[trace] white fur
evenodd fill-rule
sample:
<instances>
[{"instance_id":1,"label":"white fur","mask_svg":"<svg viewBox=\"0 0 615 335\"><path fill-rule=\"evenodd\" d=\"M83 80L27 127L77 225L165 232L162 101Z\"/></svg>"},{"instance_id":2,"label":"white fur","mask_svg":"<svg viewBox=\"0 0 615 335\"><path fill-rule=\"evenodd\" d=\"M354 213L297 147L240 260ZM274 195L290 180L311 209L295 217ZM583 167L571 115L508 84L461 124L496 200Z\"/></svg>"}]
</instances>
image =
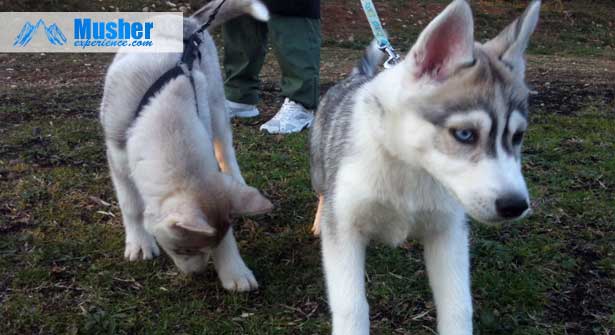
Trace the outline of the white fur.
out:
<instances>
[{"instance_id":1,"label":"white fur","mask_svg":"<svg viewBox=\"0 0 615 335\"><path fill-rule=\"evenodd\" d=\"M225 289L233 291L250 291L258 288L258 284L251 270L245 264L240 256L236 242L233 236L232 227L219 245L213 252L214 265L218 274L220 281Z\"/></svg>"},{"instance_id":2,"label":"white fur","mask_svg":"<svg viewBox=\"0 0 615 335\"><path fill-rule=\"evenodd\" d=\"M402 63L381 73L361 88L356 97L347 143L352 143L353 151L339 163L334 190L325 201L331 205L321 207L320 221L324 267L333 322L333 335L369 335L369 308L365 295L364 269L365 249L370 239L379 239L394 246L409 238L419 239L424 245L426 266L437 310L439 335L472 335L472 302L470 289L469 242L466 212L481 222L501 222L494 205L496 198L503 193L513 191L529 197L519 162L512 156L502 152L502 145L498 143L496 159L484 158L475 163L462 158L457 159L436 150L432 141L438 128L421 117L419 111L412 110L412 101L419 101L458 67L471 62L471 49L465 49L469 45L474 46L471 27L461 27L460 49L450 51L452 56L432 72L417 71L424 54L421 50L432 33L449 19L472 26L471 12L466 1L456 0L435 19L421 35L409 55ZM482 136L488 135L492 123L486 111L478 110L449 118L450 126L469 123L480 129ZM509 125L510 134L528 127L519 112L513 112ZM380 105L376 109L370 102L369 97L377 97ZM530 35L536 20L530 20L532 27L524 32ZM537 8L533 4L530 12L533 17ZM503 127L499 128L498 139L502 135Z\"/></svg>"},{"instance_id":3,"label":"white fur","mask_svg":"<svg viewBox=\"0 0 615 335\"><path fill-rule=\"evenodd\" d=\"M201 61L194 64L191 74L195 85L194 90L189 77L182 75L170 81L145 105L137 119L133 120L136 107L144 93L162 73L176 65L180 54L149 54L119 53L108 70L101 112L101 122L105 130L107 151L111 174L121 208L126 235L125 257L132 262L140 257L147 260L160 254L157 241L183 272L198 272L204 269L211 253L219 277L224 287L234 291L246 291L258 288L256 280L241 258L231 228L224 235L221 227L207 217L206 211L216 207L221 214L215 216L224 218L234 214L262 213L271 209L271 204L255 189L246 185L240 171L232 144L232 135L225 100L217 53L211 37L206 32L202 34L203 41L200 47ZM258 13L262 18L267 12L261 8ZM216 236L220 238L219 244L215 245ZM250 1L256 6L261 2Z\"/></svg>"},{"instance_id":4,"label":"white fur","mask_svg":"<svg viewBox=\"0 0 615 335\"><path fill-rule=\"evenodd\" d=\"M378 148L383 138L375 138L383 134L374 134L374 119L369 111L361 112L359 105L353 121L352 140L362 150L349 158L340 167L336 185L344 185L334 191L334 213L322 214L322 220L332 217L335 222L335 232L328 232L331 223L322 222L323 258L333 319L333 334L369 334L368 306L365 297L364 270L365 250L369 235L395 246L410 237L420 238L425 245L428 272L438 308L439 321L441 334L471 334L472 307L469 287L468 240L463 207L421 167L408 164L398 165ZM354 215L366 208L373 207L374 202L383 205L382 212L371 212L370 217L381 216L391 220L379 225L369 223ZM390 95L379 95L383 104ZM372 176L387 176L390 178L379 180ZM421 124L414 129L420 134ZM378 87L376 83L367 87Z\"/></svg>"}]
</instances>

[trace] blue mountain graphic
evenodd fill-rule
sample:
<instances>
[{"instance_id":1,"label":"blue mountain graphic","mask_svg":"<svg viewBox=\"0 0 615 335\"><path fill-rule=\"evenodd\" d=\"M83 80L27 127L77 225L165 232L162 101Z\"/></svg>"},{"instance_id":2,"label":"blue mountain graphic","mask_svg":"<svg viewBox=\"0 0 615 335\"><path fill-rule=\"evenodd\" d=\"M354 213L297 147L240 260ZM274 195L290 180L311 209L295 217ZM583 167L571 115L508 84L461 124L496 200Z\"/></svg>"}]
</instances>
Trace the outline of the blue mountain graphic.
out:
<instances>
[{"instance_id":1,"label":"blue mountain graphic","mask_svg":"<svg viewBox=\"0 0 615 335\"><path fill-rule=\"evenodd\" d=\"M40 18L35 25L31 24L30 22L26 22L17 36L12 46L17 46L22 47L26 46L32 39L40 26L44 28L48 41L53 45L63 45L67 40L66 38L59 28L55 23L49 26Z\"/></svg>"}]
</instances>

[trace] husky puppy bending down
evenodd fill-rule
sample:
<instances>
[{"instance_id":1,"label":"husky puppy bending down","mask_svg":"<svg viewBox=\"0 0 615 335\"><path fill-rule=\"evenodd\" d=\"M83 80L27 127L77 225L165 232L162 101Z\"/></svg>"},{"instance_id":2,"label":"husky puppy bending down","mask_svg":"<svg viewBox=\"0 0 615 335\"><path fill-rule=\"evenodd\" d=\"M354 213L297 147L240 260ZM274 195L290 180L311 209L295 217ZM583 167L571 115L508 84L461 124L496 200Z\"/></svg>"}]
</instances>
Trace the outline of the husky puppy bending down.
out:
<instances>
[{"instance_id":1,"label":"husky puppy bending down","mask_svg":"<svg viewBox=\"0 0 615 335\"><path fill-rule=\"evenodd\" d=\"M333 334L369 334L369 312L365 294L364 267L366 244L374 238L396 246L410 236L423 242L427 270L437 309L439 335L472 334L472 310L469 271L468 231L465 213L480 222L493 223L523 218L529 211L529 195L521 170L521 145L528 121L528 90L524 82L524 53L539 16L540 1L532 2L524 14L493 39L484 44L474 42L472 12L465 0L455 0L426 27L405 59L394 67L375 74L382 53L373 45L352 75L331 89L321 101L311 133L311 174L313 186L321 198L314 226L321 229L323 259L333 324Z\"/></svg>"},{"instance_id":2,"label":"husky puppy bending down","mask_svg":"<svg viewBox=\"0 0 615 335\"><path fill-rule=\"evenodd\" d=\"M137 106L147 90L164 73L176 65L181 55L174 53L118 53L107 73L100 117L104 129L109 166L121 209L126 236L125 257L130 260L149 259L159 254L158 242L182 272L195 272L203 270L211 253L220 280L226 289L242 291L258 288L256 280L241 258L230 225L232 215L262 213L271 210L272 204L255 189L246 185L239 170L232 144L232 134L226 109L222 80L216 49L212 39L206 31L199 36L202 40L199 50L202 58L196 60L192 68L193 87L189 76L182 74L165 84L149 101L137 116ZM260 20L268 20L268 10L258 0L226 0L213 22L212 27L241 14L249 14ZM222 0L214 0L184 22L185 38L199 28Z\"/></svg>"}]
</instances>

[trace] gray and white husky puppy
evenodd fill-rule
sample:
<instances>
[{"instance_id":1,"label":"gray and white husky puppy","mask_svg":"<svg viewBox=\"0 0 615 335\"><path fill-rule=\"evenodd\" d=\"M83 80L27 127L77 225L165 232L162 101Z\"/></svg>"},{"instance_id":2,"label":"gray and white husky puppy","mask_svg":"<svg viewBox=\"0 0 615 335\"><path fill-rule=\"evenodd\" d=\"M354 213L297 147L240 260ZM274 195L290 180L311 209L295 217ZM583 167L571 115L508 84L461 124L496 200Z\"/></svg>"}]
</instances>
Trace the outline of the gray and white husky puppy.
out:
<instances>
[{"instance_id":1,"label":"gray and white husky puppy","mask_svg":"<svg viewBox=\"0 0 615 335\"><path fill-rule=\"evenodd\" d=\"M110 171L121 209L126 236L124 257L130 260L149 259L159 254L158 242L182 272L196 272L204 269L211 253L220 280L226 289L244 291L257 288L257 283L252 273L242 260L230 224L230 215L262 213L271 209L271 203L255 189L246 185L241 175L232 144L232 135L227 112L218 56L211 36L206 31L201 34L202 43L199 48L201 58L194 63L192 73L194 88L189 77L185 73L166 83L149 101L137 115L137 106L147 90L164 73L175 66L180 58L178 53L118 53L107 72L100 117L104 132ZM214 27L235 16L249 14L260 20L268 20L268 10L259 0L226 0L210 27ZM184 21L184 34L189 35L210 18L211 13L224 0L214 0ZM158 29L161 38L165 38L163 29Z\"/></svg>"},{"instance_id":2,"label":"gray and white husky puppy","mask_svg":"<svg viewBox=\"0 0 615 335\"><path fill-rule=\"evenodd\" d=\"M323 260L334 334L364 335L369 333L369 314L365 291L364 268L366 244L373 238L395 246L411 236L423 242L426 266L437 309L439 335L472 334L472 302L470 290L467 214L478 221L492 223L520 219L529 213L529 195L521 170L521 144L528 125L528 89L524 81L525 64L524 54L539 17L540 1L531 2L524 14L493 39L483 44L475 42L472 12L466 0L455 0L425 28L404 60L393 67L375 75L382 54L373 44L351 76L332 88L321 101L311 133L311 175L313 186L320 199L314 227L321 230Z\"/></svg>"}]
</instances>

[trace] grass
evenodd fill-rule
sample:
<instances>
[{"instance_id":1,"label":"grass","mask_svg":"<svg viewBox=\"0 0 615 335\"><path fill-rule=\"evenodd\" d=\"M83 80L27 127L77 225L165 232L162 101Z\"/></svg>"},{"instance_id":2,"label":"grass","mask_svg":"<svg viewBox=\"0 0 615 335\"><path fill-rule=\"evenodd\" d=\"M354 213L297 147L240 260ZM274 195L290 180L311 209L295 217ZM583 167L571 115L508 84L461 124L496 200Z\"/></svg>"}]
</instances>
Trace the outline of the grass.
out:
<instances>
[{"instance_id":1,"label":"grass","mask_svg":"<svg viewBox=\"0 0 615 335\"><path fill-rule=\"evenodd\" d=\"M615 34L613 30L615 22L607 13L612 13L615 9L615 4L611 1L594 1L588 2L566 1L543 2L539 26L532 39L532 45L529 50L530 54L538 54L585 57L597 57L615 59ZM387 1L375 1L380 17L393 45L400 50L409 50L421 31L450 1L419 1L389 0ZM324 45L358 49L363 49L372 38L369 27L360 6L354 0L339 0L324 6L325 24L328 14L336 20L324 28L326 35L324 39ZM527 4L527 1L500 1L472 1L475 18L475 34L478 41L484 42L494 37L515 18L522 14Z\"/></svg>"},{"instance_id":2,"label":"grass","mask_svg":"<svg viewBox=\"0 0 615 335\"><path fill-rule=\"evenodd\" d=\"M123 234L119 212L106 166L101 131L96 119L105 67L110 61L110 55L74 55L0 55L0 78L10 77L9 85L0 87L0 200L0 321L6 334L322 334L331 331L320 262L319 241L308 233L316 205L308 177L307 133L271 137L258 132L258 126L273 114L280 102L273 59L269 59L264 72L263 115L256 120L234 122L234 134L240 165L248 182L262 190L276 204L276 211L262 217L237 219L236 226L241 252L262 286L258 291L246 294L229 294L220 287L212 266L201 276L180 275L166 256L147 262L129 263L123 260ZM476 334L615 334L615 110L612 57L598 49L592 33L592 20L587 19L578 30L561 31L582 42L577 48L547 30L530 57L528 81L540 94L532 99L531 125L524 149L524 168L533 199L534 215L522 223L492 227L472 223L472 279ZM369 299L373 334L433 334L436 317L419 245L411 241L396 249L376 245L370 246L367 263ZM336 81L351 67L361 51L331 41L323 51L323 85ZM512 6L510 2L481 2L477 6L488 13L498 6L506 9L491 26L483 15L476 21L495 32ZM578 10L594 16L598 8L613 14L611 5L592 5ZM575 17L576 3L564 2ZM359 32L364 28L362 22L349 26ZM333 31L326 29L324 39L333 40ZM598 24L608 24L609 15L603 15ZM420 2L430 6L441 7L441 2ZM343 0L324 5L334 9ZM399 3L392 1L381 4L385 7Z\"/></svg>"}]
</instances>

